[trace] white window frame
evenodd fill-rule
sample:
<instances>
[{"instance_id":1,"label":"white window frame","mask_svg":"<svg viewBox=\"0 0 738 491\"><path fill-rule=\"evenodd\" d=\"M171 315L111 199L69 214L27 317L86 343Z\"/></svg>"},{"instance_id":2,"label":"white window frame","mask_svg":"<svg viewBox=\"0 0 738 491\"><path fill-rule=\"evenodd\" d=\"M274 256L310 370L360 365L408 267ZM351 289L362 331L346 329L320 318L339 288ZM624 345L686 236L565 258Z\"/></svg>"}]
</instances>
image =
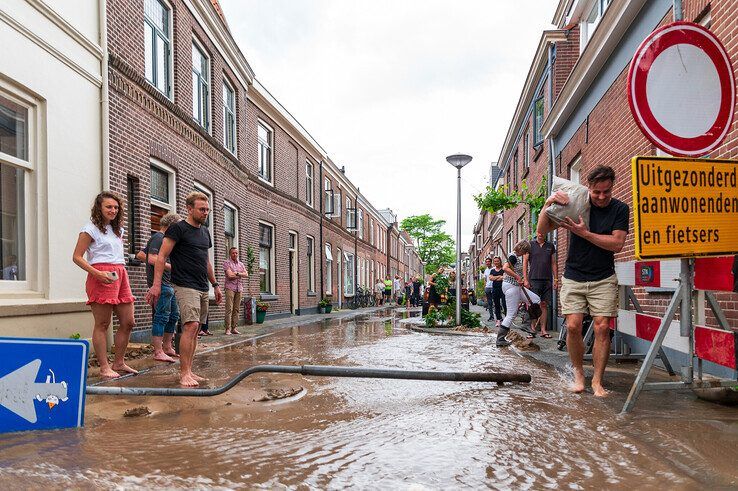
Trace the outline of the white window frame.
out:
<instances>
[{"instance_id":1,"label":"white window frame","mask_svg":"<svg viewBox=\"0 0 738 491\"><path fill-rule=\"evenodd\" d=\"M233 247L236 247L240 253L239 230L239 210L237 206L225 200L224 199L223 211L224 237L227 237L225 228L226 224L225 217L225 209L228 208L233 211L234 217L234 226ZM226 247L226 256L230 259L230 247L227 246L227 239L224 239L224 244Z\"/></svg>"},{"instance_id":2,"label":"white window frame","mask_svg":"<svg viewBox=\"0 0 738 491\"><path fill-rule=\"evenodd\" d=\"M19 292L39 292L47 290L48 274L44 275L41 265L43 260L48 257L48 252L41 247L47 240L46 228L42 215L36 211L45 209L44 194L37 192L38 184L46 181L46 169L41 164L41 157L46 152L45 143L41 138L40 129L46 118L43 101L21 91L14 85L0 77L0 95L26 109L26 160L0 151L0 163L24 171L23 182L23 234L19 234L18 253L23 256L26 280L0 280L0 297L4 292L15 296Z\"/></svg>"},{"instance_id":3,"label":"white window frame","mask_svg":"<svg viewBox=\"0 0 738 491\"><path fill-rule=\"evenodd\" d=\"M336 192L334 189L334 212L331 218L339 218L339 222L342 217L342 212L341 208L342 200L342 193L340 189ZM336 194L339 196L336 198Z\"/></svg>"},{"instance_id":4,"label":"white window frame","mask_svg":"<svg viewBox=\"0 0 738 491\"><path fill-rule=\"evenodd\" d=\"M358 209L358 235L360 239L364 239L364 218L363 211L362 209Z\"/></svg>"},{"instance_id":5,"label":"white window frame","mask_svg":"<svg viewBox=\"0 0 738 491\"><path fill-rule=\"evenodd\" d=\"M159 30L158 27L149 22L144 9L144 29L152 29L154 33L151 40L154 44L151 48L151 67L155 80L151 80L145 76L146 81L169 99L173 100L172 82L173 78L172 47L173 8L167 0L156 0L162 5L167 12L167 26L169 32L165 33ZM157 56L156 43L156 39L165 38L167 48L166 53L167 57L166 66L166 91L161 91L157 84L158 78L156 56ZM144 32L144 42L147 36ZM145 45L145 54L147 49Z\"/></svg>"},{"instance_id":6,"label":"white window frame","mask_svg":"<svg viewBox=\"0 0 738 491\"><path fill-rule=\"evenodd\" d=\"M312 208L314 207L314 166L312 162L308 159L306 159L305 168L305 175L306 195L305 195L308 206Z\"/></svg>"},{"instance_id":7,"label":"white window frame","mask_svg":"<svg viewBox=\"0 0 738 491\"><path fill-rule=\"evenodd\" d=\"M570 181L577 183L581 183L581 177L582 159L580 154L570 166Z\"/></svg>"},{"instance_id":8,"label":"white window frame","mask_svg":"<svg viewBox=\"0 0 738 491\"><path fill-rule=\"evenodd\" d=\"M198 75L198 90L197 94L193 91L193 106L196 98L198 99L198 113L201 109L205 114L195 114L193 107L193 119L204 129L210 134L212 127L211 121L212 107L210 98L211 94L210 76L212 71L212 64L211 59L203 46L193 37L192 40L192 51L197 50L204 59L207 71L207 73L203 74L195 71L194 64L190 73ZM202 88L205 88L204 100L200 100L198 96ZM202 120L198 118L202 115Z\"/></svg>"},{"instance_id":9,"label":"white window frame","mask_svg":"<svg viewBox=\"0 0 738 491\"><path fill-rule=\"evenodd\" d=\"M257 175L260 180L268 184L273 186L274 178L274 132L273 128L262 120L258 118L257 123L257 163L258 167L257 171ZM262 162L261 158L262 153L261 150L262 146L266 146L268 149L268 178L262 174ZM268 132L269 138L269 142L263 142L261 138L258 135L258 128L259 126L263 127Z\"/></svg>"},{"instance_id":10,"label":"white window frame","mask_svg":"<svg viewBox=\"0 0 738 491\"><path fill-rule=\"evenodd\" d=\"M328 177L324 177L324 188L323 207L323 213L330 217L333 215L334 209L335 197L332 190L332 181ZM330 214L327 212L330 211Z\"/></svg>"},{"instance_id":11,"label":"white window frame","mask_svg":"<svg viewBox=\"0 0 738 491\"><path fill-rule=\"evenodd\" d=\"M150 158L150 167L154 167L163 172L168 173L168 197L169 203L167 203L151 197L151 193L149 192L151 203L159 207L167 209L173 213L176 211L176 172L173 168L157 159L153 158Z\"/></svg>"},{"instance_id":12,"label":"white window frame","mask_svg":"<svg viewBox=\"0 0 738 491\"><path fill-rule=\"evenodd\" d=\"M580 54L582 53L594 34L607 8L611 2L611 0L592 0L584 7L580 23ZM597 9L596 17L592 23L588 22L589 17L595 10Z\"/></svg>"},{"instance_id":13,"label":"white window frame","mask_svg":"<svg viewBox=\"0 0 738 491\"><path fill-rule=\"evenodd\" d=\"M524 135L524 165L527 170L530 166L530 152L529 137L529 133L527 130Z\"/></svg>"},{"instance_id":14,"label":"white window frame","mask_svg":"<svg viewBox=\"0 0 738 491\"><path fill-rule=\"evenodd\" d=\"M516 227L517 241L518 242L529 239L530 238L524 237L526 238L522 237L525 236L525 217L521 217L516 223Z\"/></svg>"},{"instance_id":15,"label":"white window frame","mask_svg":"<svg viewBox=\"0 0 738 491\"><path fill-rule=\"evenodd\" d=\"M236 92L232 85L224 77L223 82L223 87L224 91L223 96L223 145L229 152L235 156L237 155L238 125L236 114L237 108L237 99ZM228 142L228 118L229 114L232 118L232 142ZM226 90L232 97L233 107L228 107L226 95Z\"/></svg>"},{"instance_id":16,"label":"white window frame","mask_svg":"<svg viewBox=\"0 0 738 491\"><path fill-rule=\"evenodd\" d=\"M482 237L481 233L478 233L476 236L477 249L480 249L481 251L482 245Z\"/></svg>"},{"instance_id":17,"label":"white window frame","mask_svg":"<svg viewBox=\"0 0 738 491\"><path fill-rule=\"evenodd\" d=\"M354 263L356 260L356 256L351 252L344 250L343 252L344 258L343 265L344 273L343 292L345 297L351 297L355 295L356 287L356 278L354 274ZM352 279L351 284L351 288L349 291L349 279ZM348 267L350 263L352 267Z\"/></svg>"},{"instance_id":18,"label":"white window frame","mask_svg":"<svg viewBox=\"0 0 738 491\"><path fill-rule=\"evenodd\" d=\"M260 294L276 295L276 278L275 265L276 267L275 257L276 241L275 226L271 223L259 220L258 222L258 226L264 225L271 228L271 243L269 256L270 264L269 273L270 291L260 291ZM261 254L261 246L259 243L259 254ZM261 290L261 286L259 284L259 289ZM259 232L258 231L260 237L260 230Z\"/></svg>"},{"instance_id":19,"label":"white window frame","mask_svg":"<svg viewBox=\"0 0 738 491\"><path fill-rule=\"evenodd\" d=\"M332 296L332 268L333 264L332 253L332 249L330 243L326 242L324 246L326 253L325 269L326 267L325 276L325 293Z\"/></svg>"},{"instance_id":20,"label":"white window frame","mask_svg":"<svg viewBox=\"0 0 738 491\"><path fill-rule=\"evenodd\" d=\"M507 233L506 239L507 251L506 250L507 255L509 255L513 254L513 250L512 250L514 245L513 242L513 236L514 230L511 228Z\"/></svg>"},{"instance_id":21,"label":"white window frame","mask_svg":"<svg viewBox=\"0 0 738 491\"><path fill-rule=\"evenodd\" d=\"M315 237L308 235L307 237L306 253L308 264L308 291L311 293L315 293Z\"/></svg>"}]
</instances>

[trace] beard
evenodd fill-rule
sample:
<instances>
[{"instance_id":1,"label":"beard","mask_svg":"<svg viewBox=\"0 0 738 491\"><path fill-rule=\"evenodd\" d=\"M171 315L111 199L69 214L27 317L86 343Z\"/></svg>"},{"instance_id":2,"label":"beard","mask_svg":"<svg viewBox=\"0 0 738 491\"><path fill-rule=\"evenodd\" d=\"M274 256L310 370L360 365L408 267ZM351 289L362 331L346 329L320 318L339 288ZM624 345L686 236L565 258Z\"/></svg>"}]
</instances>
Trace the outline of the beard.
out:
<instances>
[{"instance_id":1,"label":"beard","mask_svg":"<svg viewBox=\"0 0 738 491\"><path fill-rule=\"evenodd\" d=\"M193 216L193 221L201 225L205 225L207 222L207 215L203 217Z\"/></svg>"}]
</instances>

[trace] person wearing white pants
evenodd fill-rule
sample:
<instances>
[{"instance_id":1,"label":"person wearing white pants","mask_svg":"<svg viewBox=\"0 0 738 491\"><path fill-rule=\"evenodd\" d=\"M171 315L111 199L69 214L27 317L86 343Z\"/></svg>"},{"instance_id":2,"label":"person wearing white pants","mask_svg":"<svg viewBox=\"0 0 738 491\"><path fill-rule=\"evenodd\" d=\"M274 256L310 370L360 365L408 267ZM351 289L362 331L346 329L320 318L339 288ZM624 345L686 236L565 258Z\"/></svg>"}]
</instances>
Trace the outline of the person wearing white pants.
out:
<instances>
[{"instance_id":1,"label":"person wearing white pants","mask_svg":"<svg viewBox=\"0 0 738 491\"><path fill-rule=\"evenodd\" d=\"M503 267L504 273L502 288L504 294L507 307L507 312L505 317L502 322L497 334L496 345L501 348L510 344L505 338L509 332L513 320L517 313L521 302L529 303L523 292L523 285L528 284L527 271L527 260L530 249L530 243L527 241L520 241L514 248L514 254ZM529 289L525 288L532 303L540 303L540 297Z\"/></svg>"}]
</instances>

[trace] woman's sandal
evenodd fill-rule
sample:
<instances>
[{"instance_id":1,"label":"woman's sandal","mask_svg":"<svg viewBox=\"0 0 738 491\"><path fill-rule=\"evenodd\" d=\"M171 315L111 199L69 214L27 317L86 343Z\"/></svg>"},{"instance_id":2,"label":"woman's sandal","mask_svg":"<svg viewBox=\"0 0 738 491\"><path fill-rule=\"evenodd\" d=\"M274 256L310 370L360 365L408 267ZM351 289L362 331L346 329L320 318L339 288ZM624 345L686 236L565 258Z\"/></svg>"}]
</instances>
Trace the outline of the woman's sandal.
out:
<instances>
[{"instance_id":1,"label":"woman's sandal","mask_svg":"<svg viewBox=\"0 0 738 491\"><path fill-rule=\"evenodd\" d=\"M552 335L548 333L544 333L546 334L541 334L541 337L544 338L551 339L552 337Z\"/></svg>"}]
</instances>

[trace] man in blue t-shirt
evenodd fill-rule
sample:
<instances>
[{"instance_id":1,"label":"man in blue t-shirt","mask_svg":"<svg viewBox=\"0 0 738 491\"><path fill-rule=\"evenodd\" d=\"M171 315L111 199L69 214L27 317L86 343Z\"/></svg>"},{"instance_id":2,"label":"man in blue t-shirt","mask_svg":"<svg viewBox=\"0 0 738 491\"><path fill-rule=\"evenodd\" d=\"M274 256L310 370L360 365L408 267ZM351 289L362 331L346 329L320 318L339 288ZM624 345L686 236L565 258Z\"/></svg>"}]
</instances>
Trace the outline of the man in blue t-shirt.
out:
<instances>
[{"instance_id":1,"label":"man in blue t-shirt","mask_svg":"<svg viewBox=\"0 0 738 491\"><path fill-rule=\"evenodd\" d=\"M608 392L601 385L610 350L610 319L618 316L618 282L615 274L614 254L623 250L629 226L629 207L611 196L616 173L610 166L598 165L587 176L590 202L589 229L580 215L578 222L567 217L560 227L570 231L568 254L560 292L562 312L566 317L568 351L574 368L574 382L571 388L572 392L581 393L586 388L583 367L584 346L582 336L583 317L588 313L592 316L595 334L593 357L594 373L591 384L595 396L604 397ZM560 190L546 200L538 221L538 233L545 235L556 228L545 212L551 204L556 203L564 206L569 203L569 196Z\"/></svg>"},{"instance_id":2,"label":"man in blue t-shirt","mask_svg":"<svg viewBox=\"0 0 738 491\"><path fill-rule=\"evenodd\" d=\"M162 280L167 258L171 258L171 278L180 312L183 333L180 342L180 384L189 387L197 386L205 379L192 373L192 364L200 325L207 322L209 295L209 283L214 287L215 301L218 305L222 299L222 293L216 280L208 252L212 245L209 229L205 226L210 210L208 198L204 193L192 192L186 197L187 218L168 227L155 266L153 283L146 296L147 303L155 306L161 294Z\"/></svg>"}]
</instances>

